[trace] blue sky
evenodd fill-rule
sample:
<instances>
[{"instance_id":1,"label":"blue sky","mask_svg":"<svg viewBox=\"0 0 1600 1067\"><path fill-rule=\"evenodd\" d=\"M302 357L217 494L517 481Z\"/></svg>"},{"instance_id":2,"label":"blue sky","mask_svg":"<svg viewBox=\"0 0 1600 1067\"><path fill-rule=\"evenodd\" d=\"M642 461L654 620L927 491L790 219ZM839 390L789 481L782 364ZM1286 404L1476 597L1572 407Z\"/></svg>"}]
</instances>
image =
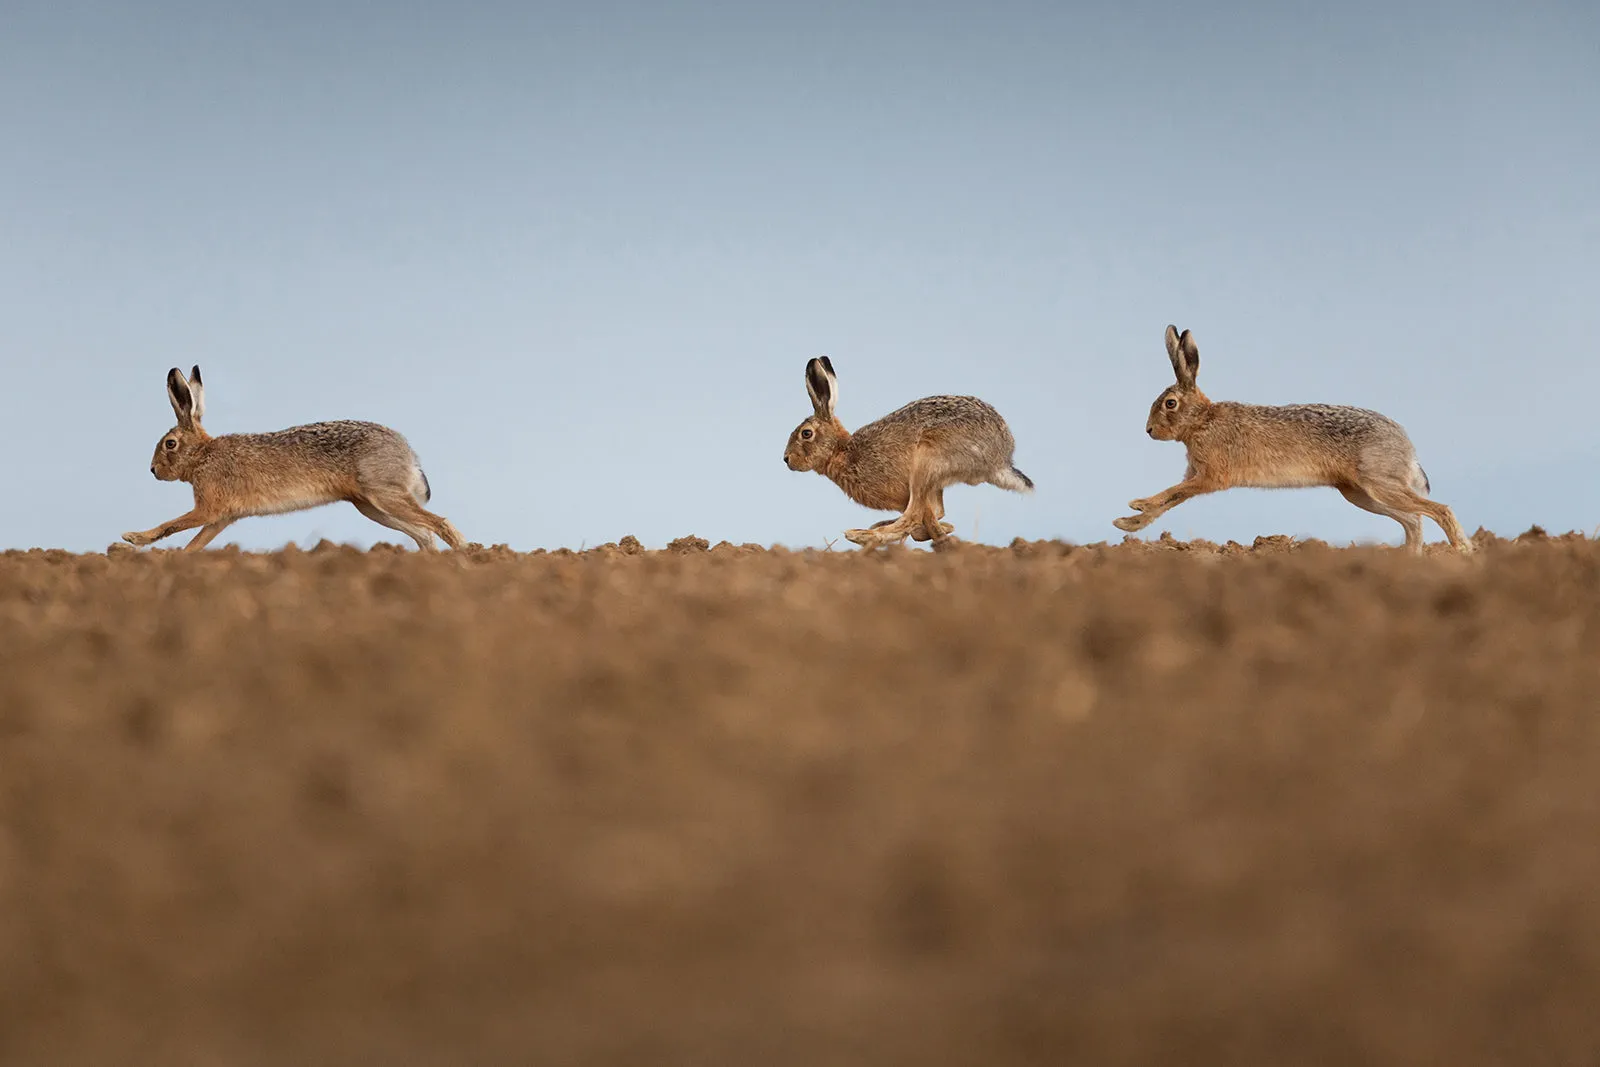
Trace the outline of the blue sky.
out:
<instances>
[{"instance_id":1,"label":"blue sky","mask_svg":"<svg viewBox=\"0 0 1600 1067\"><path fill-rule=\"evenodd\" d=\"M1125 503L1179 480L1184 450L1144 437L1147 405L1171 378L1160 335L1168 321L1196 331L1204 359L1200 383L1215 400L1348 402L1385 411L1408 427L1436 490L1470 530L1600 527L1599 448L1586 399L1600 391L1592 327L1600 282L1600 8L1580 3L809 3L117 3L12 1L0 15L0 367L0 409L14 458L0 521L0 546L93 549L188 510L189 488L149 477L149 453L172 420L162 384L168 366L203 365L212 433L270 429L327 418L373 418L405 432L425 462L438 508L471 539L524 549L682 536L813 546L874 518L821 478L782 467L783 440L809 409L801 375L807 358L827 353L840 374L840 416L852 427L928 393L975 393L1009 418L1036 496L957 487L946 500L958 534L1000 544L1016 536L1116 541ZM1245 540L1271 532L1399 543L1398 525L1352 508L1330 490L1236 491L1185 503L1144 533ZM219 544L393 540L392 534L342 506L236 524Z\"/></svg>"}]
</instances>

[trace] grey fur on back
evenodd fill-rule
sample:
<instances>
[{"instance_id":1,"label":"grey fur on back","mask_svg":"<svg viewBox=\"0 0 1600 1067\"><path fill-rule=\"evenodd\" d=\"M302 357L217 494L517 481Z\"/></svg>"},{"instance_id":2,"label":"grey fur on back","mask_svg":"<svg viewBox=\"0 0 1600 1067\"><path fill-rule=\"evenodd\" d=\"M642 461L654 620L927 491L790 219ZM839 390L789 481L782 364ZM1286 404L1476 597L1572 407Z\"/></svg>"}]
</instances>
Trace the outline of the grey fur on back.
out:
<instances>
[{"instance_id":1,"label":"grey fur on back","mask_svg":"<svg viewBox=\"0 0 1600 1067\"><path fill-rule=\"evenodd\" d=\"M861 444L919 434L924 431L957 430L968 431L974 442L989 446L984 450L996 462L1009 462L1015 446L1014 438L1005 421L994 407L979 398L968 396L937 395L916 400L856 430L854 436Z\"/></svg>"},{"instance_id":2,"label":"grey fur on back","mask_svg":"<svg viewBox=\"0 0 1600 1067\"><path fill-rule=\"evenodd\" d=\"M1370 471L1382 471L1406 484L1426 486L1413 444L1403 427L1393 419L1373 410L1344 405L1310 404L1267 406L1223 401L1212 405L1214 410L1239 409L1258 425L1284 424L1306 428L1312 435L1311 439L1328 443L1341 452L1354 457L1360 468Z\"/></svg>"},{"instance_id":3,"label":"grey fur on back","mask_svg":"<svg viewBox=\"0 0 1600 1067\"><path fill-rule=\"evenodd\" d=\"M913 422L920 426L930 427L961 423L976 425L992 423L1004 429L1006 424L995 408L975 396L937 395L923 398L907 404L857 431L862 432L870 427L888 423Z\"/></svg>"},{"instance_id":4,"label":"grey fur on back","mask_svg":"<svg viewBox=\"0 0 1600 1067\"><path fill-rule=\"evenodd\" d=\"M1296 404L1277 406L1248 405L1262 418L1316 426L1320 436L1335 439L1399 434L1403 440L1406 436L1403 428L1392 419L1376 411L1350 406L1322 404Z\"/></svg>"},{"instance_id":5,"label":"grey fur on back","mask_svg":"<svg viewBox=\"0 0 1600 1067\"><path fill-rule=\"evenodd\" d=\"M1011 465L1016 443L1007 423L993 406L973 396L936 395L916 400L855 431L851 447L865 468L872 465L876 456L899 458L909 454L909 447L931 437L939 440L950 475L972 484L985 480L1012 491L1031 492L1033 482Z\"/></svg>"},{"instance_id":6,"label":"grey fur on back","mask_svg":"<svg viewBox=\"0 0 1600 1067\"><path fill-rule=\"evenodd\" d=\"M423 505L431 501L431 488L410 443L397 431L377 423L358 420L333 420L296 426L276 431L225 435L242 443L278 451L287 449L306 459L325 461L326 466L344 468L352 463L362 484L401 487Z\"/></svg>"},{"instance_id":7,"label":"grey fur on back","mask_svg":"<svg viewBox=\"0 0 1600 1067\"><path fill-rule=\"evenodd\" d=\"M383 450L392 445L398 445L399 452L411 457L411 449L402 435L384 425L358 420L334 420L296 426L277 431L230 434L226 436L272 445L291 445L300 448L308 447L319 453L330 455L367 454Z\"/></svg>"}]
</instances>

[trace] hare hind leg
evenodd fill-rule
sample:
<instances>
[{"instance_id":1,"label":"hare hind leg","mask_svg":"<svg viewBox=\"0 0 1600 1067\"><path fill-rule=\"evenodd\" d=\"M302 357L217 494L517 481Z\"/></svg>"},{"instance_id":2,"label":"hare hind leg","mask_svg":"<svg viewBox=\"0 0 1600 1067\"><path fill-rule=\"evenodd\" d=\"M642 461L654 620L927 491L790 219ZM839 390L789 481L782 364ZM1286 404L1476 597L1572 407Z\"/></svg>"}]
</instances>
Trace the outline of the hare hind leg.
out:
<instances>
[{"instance_id":1,"label":"hare hind leg","mask_svg":"<svg viewBox=\"0 0 1600 1067\"><path fill-rule=\"evenodd\" d=\"M1460 552L1471 553L1476 548L1467 538L1452 510L1447 506L1423 496L1407 485L1386 485L1368 487L1368 491L1382 504L1393 508L1428 517L1444 532L1450 544Z\"/></svg>"},{"instance_id":2,"label":"hare hind leg","mask_svg":"<svg viewBox=\"0 0 1600 1067\"><path fill-rule=\"evenodd\" d=\"M924 521L913 530L911 536L916 542L938 541L950 535L954 529L953 524L941 521L945 513L943 498L944 486L933 490L929 495Z\"/></svg>"},{"instance_id":3,"label":"hare hind leg","mask_svg":"<svg viewBox=\"0 0 1600 1067\"><path fill-rule=\"evenodd\" d=\"M1421 554L1423 550L1423 538L1421 517L1415 513L1387 506L1381 503L1365 490L1354 486L1335 486L1347 501L1361 509L1393 519L1402 525L1405 535L1404 547L1413 553Z\"/></svg>"},{"instance_id":4,"label":"hare hind leg","mask_svg":"<svg viewBox=\"0 0 1600 1067\"><path fill-rule=\"evenodd\" d=\"M426 534L437 534L453 549L461 549L465 544L465 539L455 527L445 518L424 508L410 493L402 490L391 493L374 493L368 499L375 507L410 527L421 529ZM428 547L432 548L431 536L426 536Z\"/></svg>"},{"instance_id":5,"label":"hare hind leg","mask_svg":"<svg viewBox=\"0 0 1600 1067\"><path fill-rule=\"evenodd\" d=\"M903 541L908 535L945 530L947 525L937 521L942 511L942 490L949 480L939 468L936 456L931 450L919 445L913 454L910 467L908 503L899 517L866 529L846 530L845 535L848 540L867 548Z\"/></svg>"},{"instance_id":6,"label":"hare hind leg","mask_svg":"<svg viewBox=\"0 0 1600 1067\"><path fill-rule=\"evenodd\" d=\"M436 552L437 548L434 542L432 533L427 527L413 522L379 506L371 498L354 498L350 501L362 515L379 524L402 533L412 538L422 552Z\"/></svg>"},{"instance_id":7,"label":"hare hind leg","mask_svg":"<svg viewBox=\"0 0 1600 1067\"><path fill-rule=\"evenodd\" d=\"M431 512L419 505L417 510L424 521L430 523L432 528L446 543L453 550L462 548L466 543L465 539L449 520L440 515Z\"/></svg>"},{"instance_id":8,"label":"hare hind leg","mask_svg":"<svg viewBox=\"0 0 1600 1067\"><path fill-rule=\"evenodd\" d=\"M914 497L920 498L913 501L906 511L918 520L912 531L913 540L938 542L953 534L954 525L942 521L945 515L944 494L947 487L959 481L971 485L978 485L988 480L988 473L963 468L940 449L938 439L934 438L923 445L914 457L913 480Z\"/></svg>"}]
</instances>

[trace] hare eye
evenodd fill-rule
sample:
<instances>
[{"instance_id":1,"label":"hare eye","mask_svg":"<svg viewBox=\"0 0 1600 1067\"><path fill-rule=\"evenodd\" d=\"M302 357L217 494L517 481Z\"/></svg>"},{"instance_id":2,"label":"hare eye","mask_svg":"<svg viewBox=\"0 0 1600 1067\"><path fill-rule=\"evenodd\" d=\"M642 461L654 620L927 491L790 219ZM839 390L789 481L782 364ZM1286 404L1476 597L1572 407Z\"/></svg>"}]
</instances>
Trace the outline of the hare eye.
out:
<instances>
[{"instance_id":1,"label":"hare eye","mask_svg":"<svg viewBox=\"0 0 1600 1067\"><path fill-rule=\"evenodd\" d=\"M173 450L177 448L178 442L174 439L167 439L164 444L164 447L168 450Z\"/></svg>"},{"instance_id":2,"label":"hare eye","mask_svg":"<svg viewBox=\"0 0 1600 1067\"><path fill-rule=\"evenodd\" d=\"M1166 399L1164 406L1168 410L1175 410L1179 405L1177 398L1170 397Z\"/></svg>"},{"instance_id":3,"label":"hare eye","mask_svg":"<svg viewBox=\"0 0 1600 1067\"><path fill-rule=\"evenodd\" d=\"M802 439L810 439L814 436L814 431L808 428L801 431L801 435Z\"/></svg>"}]
</instances>

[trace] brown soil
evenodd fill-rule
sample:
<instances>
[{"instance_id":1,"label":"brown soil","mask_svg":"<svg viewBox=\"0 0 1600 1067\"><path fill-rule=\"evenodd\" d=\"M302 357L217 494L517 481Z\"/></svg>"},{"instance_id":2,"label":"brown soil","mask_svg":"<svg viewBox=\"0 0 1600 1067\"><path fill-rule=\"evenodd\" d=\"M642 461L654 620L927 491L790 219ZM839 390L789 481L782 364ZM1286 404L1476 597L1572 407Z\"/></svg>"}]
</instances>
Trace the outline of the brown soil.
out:
<instances>
[{"instance_id":1,"label":"brown soil","mask_svg":"<svg viewBox=\"0 0 1600 1067\"><path fill-rule=\"evenodd\" d=\"M486 550L426 558L393 550L0 555L0 1064L623 1064L1593 1064L1600 1036L1600 543L1530 534L1513 543L1482 534L1475 558L1263 540L1255 546L1034 544L871 556L742 548L687 538L648 554L630 540L581 554Z\"/></svg>"}]
</instances>

